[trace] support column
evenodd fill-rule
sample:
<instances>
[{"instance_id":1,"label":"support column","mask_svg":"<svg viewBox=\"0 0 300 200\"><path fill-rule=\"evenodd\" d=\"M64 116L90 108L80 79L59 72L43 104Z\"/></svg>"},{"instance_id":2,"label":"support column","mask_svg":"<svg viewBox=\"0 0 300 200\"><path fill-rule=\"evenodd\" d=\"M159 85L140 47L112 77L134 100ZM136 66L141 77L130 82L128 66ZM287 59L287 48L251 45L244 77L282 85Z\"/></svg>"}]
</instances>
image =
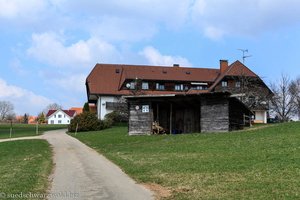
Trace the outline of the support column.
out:
<instances>
[{"instance_id":1,"label":"support column","mask_svg":"<svg viewBox=\"0 0 300 200\"><path fill-rule=\"evenodd\" d=\"M169 130L170 128L169 133L172 134L172 120L173 110L173 106L171 102L170 105L170 124L169 128L170 126Z\"/></svg>"}]
</instances>

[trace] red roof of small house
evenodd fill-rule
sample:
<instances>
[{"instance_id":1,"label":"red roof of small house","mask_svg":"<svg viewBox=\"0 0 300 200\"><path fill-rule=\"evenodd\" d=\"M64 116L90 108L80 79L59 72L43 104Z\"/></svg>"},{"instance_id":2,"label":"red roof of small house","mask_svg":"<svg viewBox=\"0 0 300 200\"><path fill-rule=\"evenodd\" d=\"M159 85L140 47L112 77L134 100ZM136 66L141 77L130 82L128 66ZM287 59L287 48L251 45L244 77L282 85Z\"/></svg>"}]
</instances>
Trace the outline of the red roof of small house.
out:
<instances>
[{"instance_id":1,"label":"red roof of small house","mask_svg":"<svg viewBox=\"0 0 300 200\"><path fill-rule=\"evenodd\" d=\"M74 110L60 110L62 111L70 117L74 117L76 113L76 111ZM59 110L49 110L46 116L48 118L49 117L58 111Z\"/></svg>"},{"instance_id":2,"label":"red roof of small house","mask_svg":"<svg viewBox=\"0 0 300 200\"><path fill-rule=\"evenodd\" d=\"M73 107L68 110L74 110L78 116L80 114L83 112L83 108L81 107Z\"/></svg>"}]
</instances>

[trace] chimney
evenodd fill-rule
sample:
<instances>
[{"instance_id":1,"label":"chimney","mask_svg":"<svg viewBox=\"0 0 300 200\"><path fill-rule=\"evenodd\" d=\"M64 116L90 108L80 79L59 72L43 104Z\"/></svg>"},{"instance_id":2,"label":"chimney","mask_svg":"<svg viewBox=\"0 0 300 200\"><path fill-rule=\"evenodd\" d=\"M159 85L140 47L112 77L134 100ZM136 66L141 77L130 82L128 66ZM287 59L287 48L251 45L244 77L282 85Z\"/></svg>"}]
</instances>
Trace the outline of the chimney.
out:
<instances>
[{"instance_id":1,"label":"chimney","mask_svg":"<svg viewBox=\"0 0 300 200\"><path fill-rule=\"evenodd\" d=\"M221 74L227 71L228 67L228 60L220 60L220 70Z\"/></svg>"},{"instance_id":2,"label":"chimney","mask_svg":"<svg viewBox=\"0 0 300 200\"><path fill-rule=\"evenodd\" d=\"M180 67L180 65L178 64L173 64L173 67Z\"/></svg>"}]
</instances>

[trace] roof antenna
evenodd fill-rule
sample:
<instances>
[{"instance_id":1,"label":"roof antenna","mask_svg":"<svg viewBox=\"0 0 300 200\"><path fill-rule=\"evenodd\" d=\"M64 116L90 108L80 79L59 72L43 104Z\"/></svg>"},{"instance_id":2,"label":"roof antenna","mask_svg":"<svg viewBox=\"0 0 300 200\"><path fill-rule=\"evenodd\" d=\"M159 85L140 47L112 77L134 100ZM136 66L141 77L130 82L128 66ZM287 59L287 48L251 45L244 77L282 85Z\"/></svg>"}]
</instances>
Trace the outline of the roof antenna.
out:
<instances>
[{"instance_id":1,"label":"roof antenna","mask_svg":"<svg viewBox=\"0 0 300 200\"><path fill-rule=\"evenodd\" d=\"M245 55L245 53L248 53L248 49L238 49L236 50L242 51L242 56L243 54L242 58L243 64L245 63L245 59L252 56L253 55Z\"/></svg>"}]
</instances>

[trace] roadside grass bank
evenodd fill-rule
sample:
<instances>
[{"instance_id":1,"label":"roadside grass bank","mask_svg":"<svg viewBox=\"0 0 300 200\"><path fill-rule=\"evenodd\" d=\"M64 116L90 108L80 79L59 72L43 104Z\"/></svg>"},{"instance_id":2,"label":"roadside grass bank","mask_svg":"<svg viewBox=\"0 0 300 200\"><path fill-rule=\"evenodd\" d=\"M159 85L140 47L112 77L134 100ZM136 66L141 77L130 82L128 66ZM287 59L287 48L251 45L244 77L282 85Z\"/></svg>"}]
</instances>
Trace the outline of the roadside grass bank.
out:
<instances>
[{"instance_id":1,"label":"roadside grass bank","mask_svg":"<svg viewBox=\"0 0 300 200\"><path fill-rule=\"evenodd\" d=\"M0 143L0 175L1 179L0 184L0 199L43 199L39 197L35 198L29 195L46 195L49 186L49 182L48 178L51 173L53 167L52 156L52 151L50 146L47 141L43 140L26 140L22 141L16 141L4 142Z\"/></svg>"},{"instance_id":2,"label":"roadside grass bank","mask_svg":"<svg viewBox=\"0 0 300 200\"><path fill-rule=\"evenodd\" d=\"M172 194L165 199L300 199L300 122L295 122L278 124L259 129L226 133L187 134L175 135L145 136L127 136L127 126L119 126L97 132L90 132L70 134L104 155L122 168L128 174L140 183L161 185Z\"/></svg>"},{"instance_id":3,"label":"roadside grass bank","mask_svg":"<svg viewBox=\"0 0 300 200\"><path fill-rule=\"evenodd\" d=\"M36 130L36 125L34 124L13 124L12 129L12 135L11 133L12 138L18 137L33 136L37 135ZM67 125L56 125L42 124L38 126L38 133L39 135L46 131L61 129L63 129L67 128ZM0 124L0 139L9 138L10 136L10 131L11 125L9 124Z\"/></svg>"}]
</instances>

